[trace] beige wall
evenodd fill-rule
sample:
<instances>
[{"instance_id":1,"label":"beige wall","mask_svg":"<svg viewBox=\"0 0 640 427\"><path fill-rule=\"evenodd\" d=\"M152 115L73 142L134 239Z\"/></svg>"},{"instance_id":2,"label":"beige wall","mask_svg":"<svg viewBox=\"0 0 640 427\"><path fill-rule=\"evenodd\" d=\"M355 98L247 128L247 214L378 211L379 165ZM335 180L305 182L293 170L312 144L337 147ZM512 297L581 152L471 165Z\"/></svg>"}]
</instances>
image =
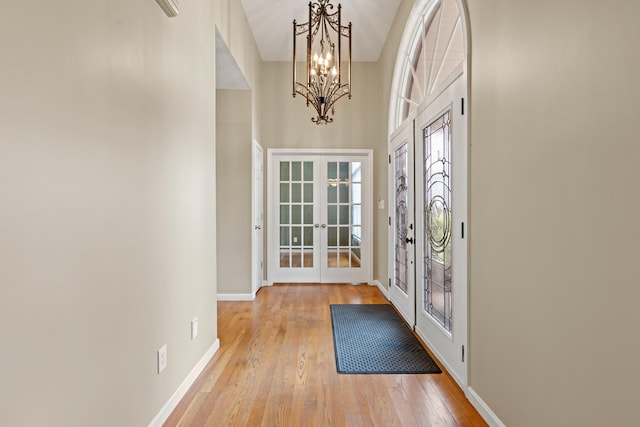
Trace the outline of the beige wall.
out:
<instances>
[{"instance_id":1,"label":"beige wall","mask_svg":"<svg viewBox=\"0 0 640 427\"><path fill-rule=\"evenodd\" d=\"M386 199L386 187L380 187L380 182L386 182L386 166L380 167L380 159L386 159L386 141L380 130L379 116L380 95L377 63L354 63L352 69L353 99L343 98L336 103L336 112L333 123L326 125L317 125L311 122L315 110L311 107L307 108L305 99L298 94L294 99L291 94L292 78L291 64L283 62L268 62L263 64L263 81L268 83L263 86L263 95L261 107L262 119L262 142L265 149L274 148L374 149L374 202L379 198ZM374 256L374 279L380 277L381 271L386 275L386 264L382 265L377 262L378 258ZM374 206L374 224L386 220L386 210L379 210ZM377 239L373 245L375 252ZM377 232L374 238L378 239Z\"/></svg>"},{"instance_id":2,"label":"beige wall","mask_svg":"<svg viewBox=\"0 0 640 427\"><path fill-rule=\"evenodd\" d=\"M374 148L379 137L377 119L379 115L378 68L376 63L354 63L352 70L353 90L353 99L343 98L336 103L336 112L333 123L326 125L317 125L311 122L315 110L311 107L307 108L304 98L299 95L292 97L291 62L265 62L263 66L263 81L269 83L264 85L261 111L264 148Z\"/></svg>"},{"instance_id":3,"label":"beige wall","mask_svg":"<svg viewBox=\"0 0 640 427\"><path fill-rule=\"evenodd\" d=\"M113 1L108 7L67 1L26 3L11 0L0 15L0 206L0 334L2 341L0 372L0 425L147 425L216 338L214 79L214 23L220 31L252 87L252 135L267 148L375 148L376 169L374 196L386 199L386 133L388 93L396 48L412 0L403 1L380 64L354 64L354 99L340 101L334 125L314 126L302 99L290 96L290 72L287 63L261 63L238 2L230 0L183 2L179 18L167 19L154 2ZM471 69L470 385L508 426L638 426L640 422L638 326L640 322L640 273L635 264L640 216L637 121L640 108L638 3L629 0L516 2L468 0L473 51ZM376 211L375 278L386 283L386 211ZM168 369L156 375L156 349L166 343L170 352ZM200 318L200 337L189 341L189 320Z\"/></svg>"},{"instance_id":4,"label":"beige wall","mask_svg":"<svg viewBox=\"0 0 640 427\"><path fill-rule=\"evenodd\" d=\"M261 140L260 109L260 104L262 83L261 74L262 61L242 6L240 0L212 0L213 19L217 29L223 38L237 64L251 88L252 98L252 137Z\"/></svg>"},{"instance_id":5,"label":"beige wall","mask_svg":"<svg viewBox=\"0 0 640 427\"><path fill-rule=\"evenodd\" d=\"M637 126L640 107L640 52L638 48L640 4L633 1L506 2L497 0L468 0L472 50L471 66L470 307L470 385L507 426L640 426L640 380L638 330L640 323L640 271L637 267L640 207L638 193L640 149ZM388 93L400 26L404 25L412 0L404 0L380 61L381 88ZM380 120L388 121L388 98L383 100Z\"/></svg>"},{"instance_id":6,"label":"beige wall","mask_svg":"<svg viewBox=\"0 0 640 427\"><path fill-rule=\"evenodd\" d=\"M216 90L216 143L217 181L217 201L218 271L218 294L252 294L252 239L253 228L252 207L252 176L251 172L252 152L252 141L251 137L252 119L251 91L231 90Z\"/></svg>"},{"instance_id":7,"label":"beige wall","mask_svg":"<svg viewBox=\"0 0 640 427\"><path fill-rule=\"evenodd\" d=\"M252 292L251 261L251 228L253 224L251 216L251 180L252 140L261 141L261 104L263 80L261 76L262 61L240 1L234 0L213 0L213 17L216 27L223 38L240 70L250 86L250 91L235 93L239 96L236 100L233 91L221 90L217 91L217 106L225 111L218 111L224 126L216 131L223 139L217 143L217 151L224 157L216 162L221 169L217 174L219 179L218 188L225 192L218 199L218 230L222 230L223 235L219 236L218 244L221 249L218 253L219 261L225 264L218 270L219 286L219 293L228 294L248 294ZM240 116L233 117L229 112L236 112ZM231 244L233 251L229 250Z\"/></svg>"},{"instance_id":8,"label":"beige wall","mask_svg":"<svg viewBox=\"0 0 640 427\"><path fill-rule=\"evenodd\" d=\"M386 289L388 289L389 267L389 254L388 243L389 225L388 221L390 205L393 201L388 197L388 136L391 131L388 127L388 123L391 86L399 45L404 32L404 27L413 6L413 1L405 0L400 3L386 42L378 62L380 95L379 108L380 116L378 120L380 136L378 150L380 154L376 159L376 168L379 172L376 176L376 185L378 194L385 194L385 210L381 212L376 221L375 231L376 251L374 256L378 267L378 273L376 277Z\"/></svg>"},{"instance_id":9,"label":"beige wall","mask_svg":"<svg viewBox=\"0 0 640 427\"><path fill-rule=\"evenodd\" d=\"M110 2L44 1L27 2L5 1L0 16L0 226L0 426L143 426L149 423L217 337L216 313L215 236L214 92L213 48L215 32L208 0L183 1L179 17L168 19L154 1L135 2L116 0ZM168 345L168 367L160 376L156 372L156 349ZM190 319L199 317L200 336L190 341Z\"/></svg>"},{"instance_id":10,"label":"beige wall","mask_svg":"<svg viewBox=\"0 0 640 427\"><path fill-rule=\"evenodd\" d=\"M638 328L640 324L640 272L637 261L640 236L639 160L638 115L640 108L640 48L639 3L631 0L509 2L494 0L468 0L472 36L471 163L471 327L471 385L508 426L640 426L640 380Z\"/></svg>"}]
</instances>

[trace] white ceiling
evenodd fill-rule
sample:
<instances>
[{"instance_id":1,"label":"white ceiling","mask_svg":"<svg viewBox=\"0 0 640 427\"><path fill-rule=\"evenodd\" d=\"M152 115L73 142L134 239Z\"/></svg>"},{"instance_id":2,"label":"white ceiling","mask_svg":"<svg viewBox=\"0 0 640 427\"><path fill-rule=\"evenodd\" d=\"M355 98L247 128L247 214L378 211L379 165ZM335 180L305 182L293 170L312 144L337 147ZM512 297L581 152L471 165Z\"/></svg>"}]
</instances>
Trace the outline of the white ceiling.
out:
<instances>
[{"instance_id":1,"label":"white ceiling","mask_svg":"<svg viewBox=\"0 0 640 427\"><path fill-rule=\"evenodd\" d=\"M299 24L308 22L308 8L309 0L241 0L259 50L264 61L290 61L292 57L292 23L295 18ZM353 61L377 61L379 57L398 7L400 0L331 0L332 4L337 7L338 3L342 4L342 20L345 26L350 20L353 25L352 45Z\"/></svg>"}]
</instances>

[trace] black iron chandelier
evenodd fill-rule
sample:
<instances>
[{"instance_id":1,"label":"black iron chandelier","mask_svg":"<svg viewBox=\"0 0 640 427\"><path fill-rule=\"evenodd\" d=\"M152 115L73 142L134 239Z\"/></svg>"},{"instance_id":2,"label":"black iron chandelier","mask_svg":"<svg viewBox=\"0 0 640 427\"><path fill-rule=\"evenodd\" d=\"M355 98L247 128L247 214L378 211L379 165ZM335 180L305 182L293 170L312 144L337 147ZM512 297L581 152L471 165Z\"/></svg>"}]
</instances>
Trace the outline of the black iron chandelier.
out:
<instances>
[{"instance_id":1,"label":"black iron chandelier","mask_svg":"<svg viewBox=\"0 0 640 427\"><path fill-rule=\"evenodd\" d=\"M351 45L352 23L342 26L340 3L335 12L330 0L318 0L309 2L309 22L302 24L298 24L293 20L293 97L299 94L305 97L307 106L312 105L317 113L317 117L310 119L317 124L325 124L333 122L336 101L345 96L351 99ZM304 83L297 82L296 40L299 35L306 35L306 78ZM346 83L342 78L342 64L344 60L347 64ZM343 49L348 49L348 54L343 58Z\"/></svg>"}]
</instances>

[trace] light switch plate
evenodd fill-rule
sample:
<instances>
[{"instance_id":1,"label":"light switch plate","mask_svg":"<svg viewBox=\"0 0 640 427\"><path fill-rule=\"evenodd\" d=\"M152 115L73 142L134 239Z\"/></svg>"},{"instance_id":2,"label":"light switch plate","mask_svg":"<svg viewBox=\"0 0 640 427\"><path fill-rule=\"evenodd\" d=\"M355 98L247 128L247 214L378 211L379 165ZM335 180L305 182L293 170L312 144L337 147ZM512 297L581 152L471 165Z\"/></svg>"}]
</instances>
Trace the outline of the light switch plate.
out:
<instances>
[{"instance_id":1,"label":"light switch plate","mask_svg":"<svg viewBox=\"0 0 640 427\"><path fill-rule=\"evenodd\" d=\"M167 365L167 347L165 343L157 352L158 372L159 375L166 367Z\"/></svg>"},{"instance_id":2,"label":"light switch plate","mask_svg":"<svg viewBox=\"0 0 640 427\"><path fill-rule=\"evenodd\" d=\"M198 320L199 319L195 318L191 321L191 338L192 340L196 338L198 334Z\"/></svg>"}]
</instances>

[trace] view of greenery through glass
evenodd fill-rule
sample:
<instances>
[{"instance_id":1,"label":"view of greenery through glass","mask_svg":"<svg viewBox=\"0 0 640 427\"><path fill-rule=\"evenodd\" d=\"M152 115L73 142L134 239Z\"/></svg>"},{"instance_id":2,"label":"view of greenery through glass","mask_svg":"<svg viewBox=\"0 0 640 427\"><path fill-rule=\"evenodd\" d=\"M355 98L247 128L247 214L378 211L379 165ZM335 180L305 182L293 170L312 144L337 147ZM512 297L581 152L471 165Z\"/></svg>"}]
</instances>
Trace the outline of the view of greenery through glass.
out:
<instances>
[{"instance_id":1,"label":"view of greenery through glass","mask_svg":"<svg viewBox=\"0 0 640 427\"><path fill-rule=\"evenodd\" d=\"M427 210L427 218L425 218L425 223L429 224L428 231L431 235L431 240L441 242L443 242L443 250L438 251L434 250L432 254L434 260L444 264L446 260L451 260L452 252L452 247L450 235L445 235L447 229L446 224L450 224L451 220L451 211L439 207L431 210Z\"/></svg>"}]
</instances>

